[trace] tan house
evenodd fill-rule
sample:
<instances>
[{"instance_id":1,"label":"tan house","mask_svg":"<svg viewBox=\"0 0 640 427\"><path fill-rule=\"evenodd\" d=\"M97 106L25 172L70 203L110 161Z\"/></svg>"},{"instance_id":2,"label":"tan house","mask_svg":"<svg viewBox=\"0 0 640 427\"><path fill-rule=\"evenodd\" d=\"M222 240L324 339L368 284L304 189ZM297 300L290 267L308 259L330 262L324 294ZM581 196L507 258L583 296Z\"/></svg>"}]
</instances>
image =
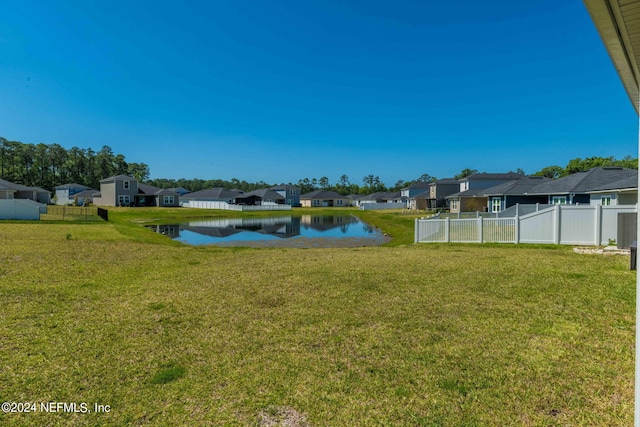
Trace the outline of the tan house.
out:
<instances>
[{"instance_id":1,"label":"tan house","mask_svg":"<svg viewBox=\"0 0 640 427\"><path fill-rule=\"evenodd\" d=\"M300 202L302 207L343 207L350 206L351 201L348 197L339 195L338 193L332 191L322 190L316 190L300 196Z\"/></svg>"}]
</instances>

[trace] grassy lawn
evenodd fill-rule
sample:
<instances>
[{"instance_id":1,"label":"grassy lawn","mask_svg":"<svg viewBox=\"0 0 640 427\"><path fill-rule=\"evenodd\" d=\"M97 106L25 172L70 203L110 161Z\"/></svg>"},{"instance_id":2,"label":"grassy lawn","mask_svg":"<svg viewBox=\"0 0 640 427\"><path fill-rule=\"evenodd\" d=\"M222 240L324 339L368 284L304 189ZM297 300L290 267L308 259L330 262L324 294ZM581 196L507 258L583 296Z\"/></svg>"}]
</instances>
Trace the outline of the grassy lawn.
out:
<instances>
[{"instance_id":1,"label":"grassy lawn","mask_svg":"<svg viewBox=\"0 0 640 427\"><path fill-rule=\"evenodd\" d=\"M510 245L412 245L414 217L397 213L350 211L395 237L386 247L323 249L190 248L143 229L139 223L208 214L213 211L120 209L110 212L110 223L0 223L0 402L85 402L93 412L94 404L109 405L108 413L16 413L0 414L0 425L16 426L235 425L262 426L278 420L298 421L285 425L340 426L619 426L632 424L635 273L628 270L629 257L574 254L570 247Z\"/></svg>"}]
</instances>

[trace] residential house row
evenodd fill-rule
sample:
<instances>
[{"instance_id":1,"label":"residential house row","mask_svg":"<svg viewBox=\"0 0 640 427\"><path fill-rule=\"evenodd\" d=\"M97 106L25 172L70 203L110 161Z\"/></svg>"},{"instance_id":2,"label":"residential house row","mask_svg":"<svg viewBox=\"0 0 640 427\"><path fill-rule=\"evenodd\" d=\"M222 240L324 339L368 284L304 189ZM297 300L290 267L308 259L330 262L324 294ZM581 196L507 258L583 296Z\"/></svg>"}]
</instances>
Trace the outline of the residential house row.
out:
<instances>
[{"instance_id":1,"label":"residential house row","mask_svg":"<svg viewBox=\"0 0 640 427\"><path fill-rule=\"evenodd\" d=\"M393 207L401 206L413 209L448 209L452 212L501 212L517 204L577 204L626 205L638 203L638 170L618 167L598 167L587 171L575 173L559 179L529 176L513 173L477 173L461 179L446 178L431 182L416 182L397 192L379 192L364 196L355 195L343 196L330 190L317 190L302 195L298 187L290 185L281 185L249 192L214 188L192 192L182 188L163 189L142 183L130 176L119 175L100 180L100 189L96 190L80 184L72 183L56 187L53 201L60 205L85 205L92 203L97 206L157 206L166 207L189 206L190 201L215 201L244 205L287 205L309 207L386 206ZM31 187L0 180L0 199L27 199L46 204L51 202L49 192L41 188Z\"/></svg>"}]
</instances>

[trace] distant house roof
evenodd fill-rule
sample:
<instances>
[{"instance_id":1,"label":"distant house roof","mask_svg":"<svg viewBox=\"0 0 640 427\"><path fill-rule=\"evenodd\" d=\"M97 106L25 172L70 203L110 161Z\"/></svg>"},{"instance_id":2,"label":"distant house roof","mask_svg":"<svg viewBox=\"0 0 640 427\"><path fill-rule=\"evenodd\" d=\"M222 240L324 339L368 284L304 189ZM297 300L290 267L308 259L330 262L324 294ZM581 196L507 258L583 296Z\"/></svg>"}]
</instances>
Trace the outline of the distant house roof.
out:
<instances>
[{"instance_id":1,"label":"distant house roof","mask_svg":"<svg viewBox=\"0 0 640 427\"><path fill-rule=\"evenodd\" d=\"M57 186L54 188L55 190L73 188L79 189L83 189L85 190L90 189L90 187L80 184L74 183L70 183L58 186Z\"/></svg>"},{"instance_id":2,"label":"distant house roof","mask_svg":"<svg viewBox=\"0 0 640 427\"><path fill-rule=\"evenodd\" d=\"M139 181L135 178L130 176L124 175L116 175L118 176L114 176L103 179L99 181L101 183L105 183L119 181L134 181L138 182Z\"/></svg>"},{"instance_id":3,"label":"distant house roof","mask_svg":"<svg viewBox=\"0 0 640 427\"><path fill-rule=\"evenodd\" d=\"M462 192L458 192L450 195L445 198L447 199L455 198L468 197L484 197L486 189L471 189Z\"/></svg>"},{"instance_id":4,"label":"distant house roof","mask_svg":"<svg viewBox=\"0 0 640 427\"><path fill-rule=\"evenodd\" d=\"M171 195L175 196L180 194L171 189L162 189L157 187L142 183L138 183L138 191L140 194L151 195Z\"/></svg>"},{"instance_id":5,"label":"distant house roof","mask_svg":"<svg viewBox=\"0 0 640 427\"><path fill-rule=\"evenodd\" d=\"M592 190L594 192L606 191L623 190L629 190L638 189L638 178L636 173L636 176L632 176L597 187Z\"/></svg>"},{"instance_id":6,"label":"distant house roof","mask_svg":"<svg viewBox=\"0 0 640 427\"><path fill-rule=\"evenodd\" d=\"M89 197L94 197L94 195L96 192L96 190L88 188L88 189L82 191L74 194L70 197L76 198Z\"/></svg>"},{"instance_id":7,"label":"distant house roof","mask_svg":"<svg viewBox=\"0 0 640 427\"><path fill-rule=\"evenodd\" d=\"M401 199L401 193L399 192L377 192L367 195L363 196L359 198L360 201L365 200L386 200Z\"/></svg>"},{"instance_id":8,"label":"distant house roof","mask_svg":"<svg viewBox=\"0 0 640 427\"><path fill-rule=\"evenodd\" d=\"M433 185L459 185L459 181L457 179L453 178L444 178L430 183L428 184Z\"/></svg>"},{"instance_id":9,"label":"distant house roof","mask_svg":"<svg viewBox=\"0 0 640 427\"><path fill-rule=\"evenodd\" d=\"M346 197L339 194L335 192L326 190L316 190L311 192L310 192L303 195L299 198L306 200L315 199L332 199L341 198L345 199Z\"/></svg>"},{"instance_id":10,"label":"distant house roof","mask_svg":"<svg viewBox=\"0 0 640 427\"><path fill-rule=\"evenodd\" d=\"M49 194L50 192L47 190L37 187L26 186L21 184L14 183L4 180L0 179L0 190L27 191L35 191L41 193L45 193Z\"/></svg>"},{"instance_id":11,"label":"distant house roof","mask_svg":"<svg viewBox=\"0 0 640 427\"><path fill-rule=\"evenodd\" d=\"M275 190L284 189L288 190L293 189L300 189L297 186L288 184L284 184L282 185L277 185L270 187L270 189Z\"/></svg>"},{"instance_id":12,"label":"distant house roof","mask_svg":"<svg viewBox=\"0 0 640 427\"><path fill-rule=\"evenodd\" d=\"M167 190L171 190L181 195L181 196L185 194L190 193L191 192L187 189L182 187L178 187L176 188L170 188Z\"/></svg>"},{"instance_id":13,"label":"distant house roof","mask_svg":"<svg viewBox=\"0 0 640 427\"><path fill-rule=\"evenodd\" d=\"M411 197L409 198L412 199L430 199L430 191L425 191Z\"/></svg>"},{"instance_id":14,"label":"distant house roof","mask_svg":"<svg viewBox=\"0 0 640 427\"><path fill-rule=\"evenodd\" d=\"M535 187L551 180L550 178L534 176L527 176L491 187L483 191L483 194L488 196L517 195L523 195L527 194Z\"/></svg>"},{"instance_id":15,"label":"distant house roof","mask_svg":"<svg viewBox=\"0 0 640 427\"><path fill-rule=\"evenodd\" d=\"M579 172L557 179L548 181L532 188L528 194L545 194L586 193L597 189L601 189L605 186L627 178L637 177L638 170L619 167L597 167L587 171Z\"/></svg>"},{"instance_id":16,"label":"distant house roof","mask_svg":"<svg viewBox=\"0 0 640 427\"><path fill-rule=\"evenodd\" d=\"M401 190L416 189L426 189L429 187L430 183L431 182L427 182L417 181L418 182L414 182L408 186L401 189Z\"/></svg>"},{"instance_id":17,"label":"distant house roof","mask_svg":"<svg viewBox=\"0 0 640 427\"><path fill-rule=\"evenodd\" d=\"M505 179L518 179L523 177L524 175L517 173L510 172L506 173L486 173L477 173L461 179L458 181L475 180L484 180Z\"/></svg>"},{"instance_id":18,"label":"distant house roof","mask_svg":"<svg viewBox=\"0 0 640 427\"><path fill-rule=\"evenodd\" d=\"M189 193L181 197L182 200L212 199L217 199L221 200L234 199L240 195L244 193L239 190L228 190L221 188L211 188Z\"/></svg>"},{"instance_id":19,"label":"distant house roof","mask_svg":"<svg viewBox=\"0 0 640 427\"><path fill-rule=\"evenodd\" d=\"M240 195L236 196L236 199L249 198L257 196L262 199L275 200L285 200L285 197L275 191L271 189L265 189L259 189L248 193L244 193Z\"/></svg>"}]
</instances>

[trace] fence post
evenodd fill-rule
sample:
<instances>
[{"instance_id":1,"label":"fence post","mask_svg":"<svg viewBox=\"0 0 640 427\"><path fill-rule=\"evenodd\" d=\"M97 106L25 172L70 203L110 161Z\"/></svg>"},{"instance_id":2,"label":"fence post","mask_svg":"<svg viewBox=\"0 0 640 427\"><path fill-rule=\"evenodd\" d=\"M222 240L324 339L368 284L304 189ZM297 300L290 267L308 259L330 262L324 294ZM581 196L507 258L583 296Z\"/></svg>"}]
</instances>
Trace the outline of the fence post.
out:
<instances>
[{"instance_id":1,"label":"fence post","mask_svg":"<svg viewBox=\"0 0 640 427\"><path fill-rule=\"evenodd\" d=\"M445 242L448 243L450 242L450 219L448 216L445 220Z\"/></svg>"},{"instance_id":2,"label":"fence post","mask_svg":"<svg viewBox=\"0 0 640 427\"><path fill-rule=\"evenodd\" d=\"M595 221L595 231L594 229L595 237L594 235L595 239L594 246L599 246L602 242L602 235L601 237L602 231L602 205L598 204L597 206L596 204Z\"/></svg>"},{"instance_id":3,"label":"fence post","mask_svg":"<svg viewBox=\"0 0 640 427\"><path fill-rule=\"evenodd\" d=\"M479 243L483 243L483 218L484 217L480 216L477 218L478 222L478 239Z\"/></svg>"},{"instance_id":4,"label":"fence post","mask_svg":"<svg viewBox=\"0 0 640 427\"><path fill-rule=\"evenodd\" d=\"M414 243L418 243L419 239L419 231L418 229L419 225L419 221L417 217L415 220L415 226L414 239Z\"/></svg>"},{"instance_id":5,"label":"fence post","mask_svg":"<svg viewBox=\"0 0 640 427\"><path fill-rule=\"evenodd\" d=\"M560 244L561 238L560 222L561 220L561 207L560 203L555 205L554 220L554 243L556 244Z\"/></svg>"},{"instance_id":6,"label":"fence post","mask_svg":"<svg viewBox=\"0 0 640 427\"><path fill-rule=\"evenodd\" d=\"M515 221L515 234L514 238L515 242L513 243L517 244L519 243L520 235L519 236L520 228L520 217L518 211L519 210L516 210Z\"/></svg>"}]
</instances>

